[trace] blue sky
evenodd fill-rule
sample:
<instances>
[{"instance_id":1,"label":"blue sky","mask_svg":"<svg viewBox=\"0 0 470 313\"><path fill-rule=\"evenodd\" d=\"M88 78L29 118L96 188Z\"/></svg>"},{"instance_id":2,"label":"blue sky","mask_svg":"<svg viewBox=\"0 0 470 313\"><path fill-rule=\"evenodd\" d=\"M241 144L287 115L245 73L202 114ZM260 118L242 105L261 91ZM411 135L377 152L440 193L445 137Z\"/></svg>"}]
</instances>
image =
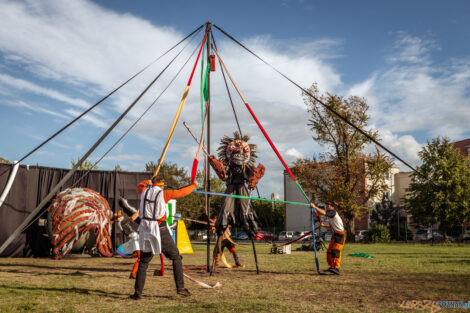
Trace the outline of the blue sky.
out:
<instances>
[{"instance_id":1,"label":"blue sky","mask_svg":"<svg viewBox=\"0 0 470 313\"><path fill-rule=\"evenodd\" d=\"M417 153L428 139L441 135L460 140L470 137L470 39L468 14L470 7L468 1L286 1L69 1L0 1L0 156L13 161L22 156L74 117L205 21L212 21L237 38L304 87L318 81L320 89L345 96L354 95L365 97L370 105L371 127L379 131L383 144L414 165L418 162ZM308 116L299 91L258 61L214 31L221 54L247 99L289 164L299 157L309 157L323 149L313 142L306 123ZM174 54L157 63L135 81L100 106L98 110L27 159L24 163L69 168L72 160L82 155L171 58ZM190 72L187 65L171 87L132 132L98 165L102 169L112 169L118 163L124 170L141 171L147 161L157 161ZM196 147L180 122L187 121L196 133L200 133L199 80L197 75L166 159L189 169ZM267 196L272 192L282 195L282 167L238 98L233 94L242 127L260 147L260 161L267 166L266 176L260 183L262 193ZM236 129L219 71L212 75L212 145L214 149L222 136ZM91 157L94 162L117 139L163 89L195 47L194 41L151 91L130 113L128 117Z\"/></svg>"}]
</instances>

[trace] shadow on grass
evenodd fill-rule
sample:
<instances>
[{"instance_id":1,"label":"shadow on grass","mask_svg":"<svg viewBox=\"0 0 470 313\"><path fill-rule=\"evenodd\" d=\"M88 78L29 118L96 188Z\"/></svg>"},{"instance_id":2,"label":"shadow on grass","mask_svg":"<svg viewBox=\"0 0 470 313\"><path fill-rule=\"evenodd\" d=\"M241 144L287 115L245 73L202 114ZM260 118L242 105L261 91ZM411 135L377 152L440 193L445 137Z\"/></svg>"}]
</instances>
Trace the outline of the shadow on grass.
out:
<instances>
[{"instance_id":1,"label":"shadow on grass","mask_svg":"<svg viewBox=\"0 0 470 313\"><path fill-rule=\"evenodd\" d=\"M31 286L17 286L1 284L0 287L1 288L13 290L36 291L45 291L65 293L72 293L89 295L93 295L93 294L106 297L115 298L119 298L128 297L128 294L123 294L115 292L106 292L102 290L96 289L90 289L71 287L73 288L62 288Z\"/></svg>"},{"instance_id":2,"label":"shadow on grass","mask_svg":"<svg viewBox=\"0 0 470 313\"><path fill-rule=\"evenodd\" d=\"M125 294L116 292L108 292L98 289L94 289L78 288L74 287L70 288L58 288L50 287L28 286L16 286L1 284L0 289L4 289L24 291L36 291L57 292L69 294L97 295L96 296L125 300L136 301L129 298L130 295L126 293ZM150 298L172 299L175 297L169 296L152 295ZM143 299L148 298L144 294Z\"/></svg>"},{"instance_id":3,"label":"shadow on grass","mask_svg":"<svg viewBox=\"0 0 470 313\"><path fill-rule=\"evenodd\" d=\"M440 264L470 264L470 259L462 259L460 260L438 260L428 261L429 263Z\"/></svg>"},{"instance_id":4,"label":"shadow on grass","mask_svg":"<svg viewBox=\"0 0 470 313\"><path fill-rule=\"evenodd\" d=\"M127 269L120 269L105 267L87 267L65 266L52 266L32 264L9 263L0 263L0 267L27 267L43 269L54 270L72 270L81 271L104 272L129 272L129 270Z\"/></svg>"},{"instance_id":5,"label":"shadow on grass","mask_svg":"<svg viewBox=\"0 0 470 313\"><path fill-rule=\"evenodd\" d=\"M1 272L8 273L14 273L27 274L37 276L49 275L72 276L89 276L91 275L78 271L68 273L60 272L31 272L19 270L11 269L13 270L4 270Z\"/></svg>"},{"instance_id":6,"label":"shadow on grass","mask_svg":"<svg viewBox=\"0 0 470 313\"><path fill-rule=\"evenodd\" d=\"M222 269L222 272L226 272L227 273L231 271L235 272L246 273L250 273L254 275L259 277L263 274L270 274L289 275L307 275L311 273L305 272L294 272L282 271L278 271L266 270L260 269L260 275L256 275L256 269L241 269L239 268L235 269L231 269L225 268L227 269ZM316 271L315 269L315 273L316 275Z\"/></svg>"}]
</instances>

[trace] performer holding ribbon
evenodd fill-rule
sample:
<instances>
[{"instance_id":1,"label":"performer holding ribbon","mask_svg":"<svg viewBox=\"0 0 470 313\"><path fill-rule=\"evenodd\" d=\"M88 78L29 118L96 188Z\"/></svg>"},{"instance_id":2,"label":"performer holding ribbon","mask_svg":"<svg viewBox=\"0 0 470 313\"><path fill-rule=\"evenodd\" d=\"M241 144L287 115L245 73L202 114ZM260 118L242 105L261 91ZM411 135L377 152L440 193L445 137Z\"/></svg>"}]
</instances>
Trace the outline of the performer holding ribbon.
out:
<instances>
[{"instance_id":1,"label":"performer holding ribbon","mask_svg":"<svg viewBox=\"0 0 470 313\"><path fill-rule=\"evenodd\" d=\"M177 289L177 293L184 296L191 296L190 292L184 287L184 281L181 257L177 248L170 234L170 230L165 219L169 216L168 208L166 204L172 199L183 197L191 193L197 186L196 182L192 184L176 190L164 190L164 179L158 176L154 176L151 180L146 180L140 183L137 187L137 191L140 196L140 201L139 216L141 220L138 230L139 234L138 250L140 250L140 260L135 283L135 292L130 298L137 300L141 298L146 278L146 273L149 263L152 259L153 255L162 253L173 262L173 269L175 284Z\"/></svg>"},{"instance_id":2,"label":"performer holding ribbon","mask_svg":"<svg viewBox=\"0 0 470 313\"><path fill-rule=\"evenodd\" d=\"M338 202L328 202L326 206L326 211L316 206L315 204L311 203L311 206L318 211L321 215L326 215L328 222L329 226L325 226L321 221L321 226L326 227L334 231L330 244L327 251L327 261L330 267L325 271L327 271L333 274L339 275L340 271L342 251L346 238L342 220L337 211L338 207Z\"/></svg>"}]
</instances>

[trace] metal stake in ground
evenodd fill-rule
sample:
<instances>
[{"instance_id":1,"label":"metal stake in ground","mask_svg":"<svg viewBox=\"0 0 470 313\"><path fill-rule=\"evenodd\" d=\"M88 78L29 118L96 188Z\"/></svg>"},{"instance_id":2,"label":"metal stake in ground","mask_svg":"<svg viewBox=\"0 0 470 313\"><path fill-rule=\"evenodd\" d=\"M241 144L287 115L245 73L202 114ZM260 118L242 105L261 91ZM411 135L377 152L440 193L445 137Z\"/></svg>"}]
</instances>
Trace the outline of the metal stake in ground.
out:
<instances>
[{"instance_id":1,"label":"metal stake in ground","mask_svg":"<svg viewBox=\"0 0 470 313\"><path fill-rule=\"evenodd\" d=\"M254 238L251 238L253 250L255 262L256 268L256 273L258 274L260 273L259 270L257 256L255 247Z\"/></svg>"},{"instance_id":2,"label":"metal stake in ground","mask_svg":"<svg viewBox=\"0 0 470 313\"><path fill-rule=\"evenodd\" d=\"M315 210L312 206L311 209L311 215L312 233L312 237L314 252L316 266L317 272L320 275L328 275L325 273L321 273L319 269L319 264L316 247L316 239L314 223L314 210ZM320 223L321 223L321 221L319 220ZM320 224L320 226L321 228L321 224Z\"/></svg>"}]
</instances>

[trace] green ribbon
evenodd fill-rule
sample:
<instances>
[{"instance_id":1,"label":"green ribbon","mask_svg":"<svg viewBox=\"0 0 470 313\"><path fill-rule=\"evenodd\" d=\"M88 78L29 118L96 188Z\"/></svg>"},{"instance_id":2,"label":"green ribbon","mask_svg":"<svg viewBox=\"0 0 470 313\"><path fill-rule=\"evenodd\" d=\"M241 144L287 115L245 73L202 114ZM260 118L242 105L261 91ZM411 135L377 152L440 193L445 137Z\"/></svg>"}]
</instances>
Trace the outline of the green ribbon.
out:
<instances>
[{"instance_id":1,"label":"green ribbon","mask_svg":"<svg viewBox=\"0 0 470 313\"><path fill-rule=\"evenodd\" d=\"M374 258L373 256L365 253L350 253L349 256L352 256L366 258Z\"/></svg>"},{"instance_id":2,"label":"green ribbon","mask_svg":"<svg viewBox=\"0 0 470 313\"><path fill-rule=\"evenodd\" d=\"M236 198L243 199L255 200L272 202L281 203L282 203L305 206L310 206L310 204L298 202L290 201L285 201L272 199L262 198L253 197L249 196L237 195L218 193L210 192L199 191L195 190L194 193L205 194L220 196Z\"/></svg>"}]
</instances>

